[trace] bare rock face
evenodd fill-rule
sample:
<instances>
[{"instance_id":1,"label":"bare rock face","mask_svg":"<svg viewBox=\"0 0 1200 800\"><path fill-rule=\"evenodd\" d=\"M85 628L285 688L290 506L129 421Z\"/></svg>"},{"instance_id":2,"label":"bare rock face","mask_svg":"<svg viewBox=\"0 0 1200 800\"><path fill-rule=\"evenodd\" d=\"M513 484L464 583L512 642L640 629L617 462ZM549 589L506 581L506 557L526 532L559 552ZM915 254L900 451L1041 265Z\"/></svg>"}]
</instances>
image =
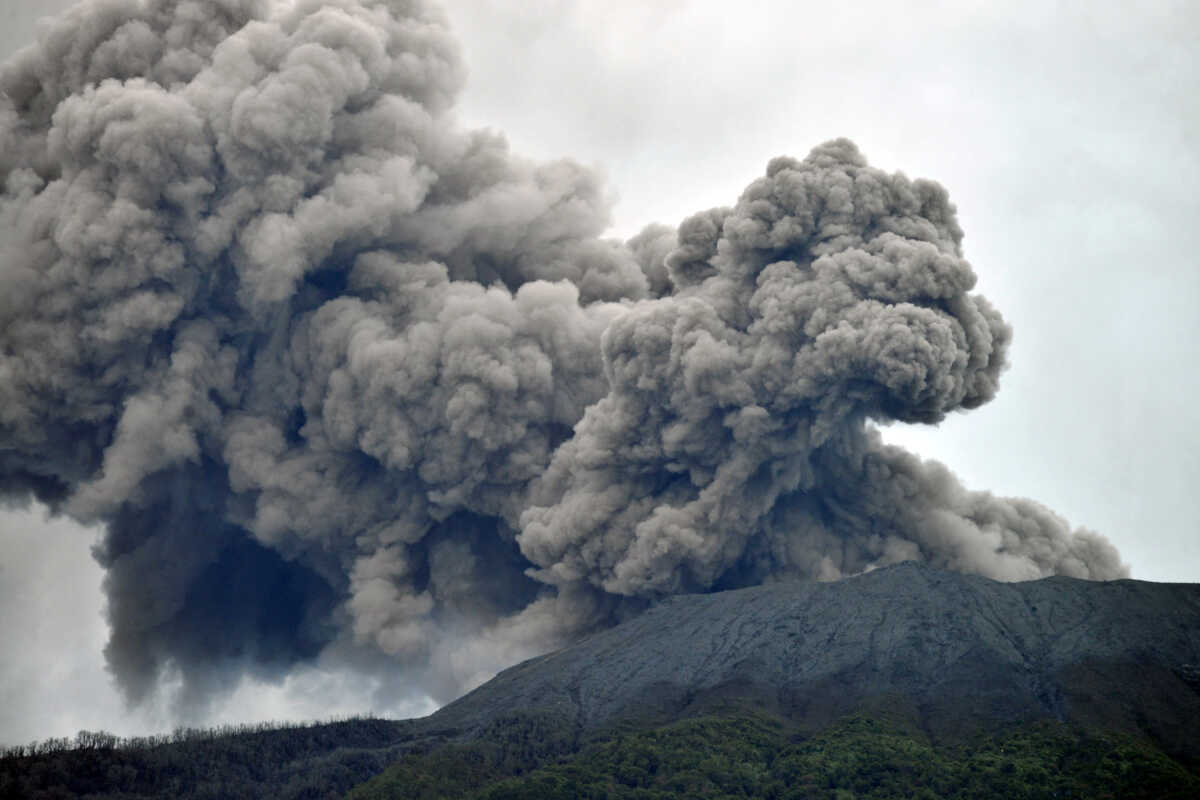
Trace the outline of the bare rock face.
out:
<instances>
[{"instance_id":1,"label":"bare rock face","mask_svg":"<svg viewBox=\"0 0 1200 800\"><path fill-rule=\"evenodd\" d=\"M937 736L1043 716L1150 735L1168 751L1192 760L1200 756L1200 584L1154 584L1135 580L1094 582L1058 577L1022 583L1002 583L909 562L834 583L781 583L722 593L671 597L638 617L559 651L519 664L430 717L429 723L468 730L500 715L537 710L563 715L585 732L625 718L676 718L735 703L767 708L805 725L818 725L847 713L872 708L905 714Z\"/></svg>"}]
</instances>

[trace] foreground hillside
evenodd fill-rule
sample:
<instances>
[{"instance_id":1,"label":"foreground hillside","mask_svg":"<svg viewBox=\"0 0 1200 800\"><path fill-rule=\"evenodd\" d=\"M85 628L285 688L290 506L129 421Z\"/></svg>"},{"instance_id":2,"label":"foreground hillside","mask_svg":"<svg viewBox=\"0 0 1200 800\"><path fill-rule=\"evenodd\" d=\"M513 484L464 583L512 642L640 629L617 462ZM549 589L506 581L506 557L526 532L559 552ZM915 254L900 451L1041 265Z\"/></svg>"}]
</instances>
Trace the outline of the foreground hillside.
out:
<instances>
[{"instance_id":1,"label":"foreground hillside","mask_svg":"<svg viewBox=\"0 0 1200 800\"><path fill-rule=\"evenodd\" d=\"M372 719L359 719L340 722L264 730L190 731L148 739L117 741L112 737L80 735L78 742L47 742L21 749L36 751L31 755L0 757L0 799L5 800L31 800L35 798L213 798L298 798L339 797L350 788L378 774L403 753L396 743L412 740L407 733L411 723Z\"/></svg>"},{"instance_id":2,"label":"foreground hillside","mask_svg":"<svg viewBox=\"0 0 1200 800\"><path fill-rule=\"evenodd\" d=\"M935 744L924 733L887 717L853 716L806 737L777 718L761 714L728 712L655 727L622 727L563 755L538 757L521 746L521 736L485 740L446 747L429 754L407 756L378 777L348 795L348 800L571 800L576 797L615 800L669 800L673 798L770 798L774 800L873 798L881 800L952 798L1200 798L1200 778L1147 742L1127 735L1099 735L1058 723L1045 722L1013 727L959 742Z\"/></svg>"},{"instance_id":3,"label":"foreground hillside","mask_svg":"<svg viewBox=\"0 0 1200 800\"><path fill-rule=\"evenodd\" d=\"M112 747L101 738L81 750L55 749L0 761L0 798L280 797L437 798L878 797L1200 797L1200 586L1121 581L1100 583L1058 578L1011 585L905 563L834 584L778 584L716 594L671 598L634 619L563 650L524 662L426 719L397 722L370 720Z\"/></svg>"},{"instance_id":4,"label":"foreground hillside","mask_svg":"<svg viewBox=\"0 0 1200 800\"><path fill-rule=\"evenodd\" d=\"M10 760L0 771L0 797L30 799L81 797L106 800L154 798L336 798L356 783L346 800L498 800L594 798L613 800L667 800L671 798L879 798L1179 798L1200 798L1200 777L1143 738L1046 721L1005 727L959 741L934 743L927 734L887 714L851 716L808 736L778 717L730 706L724 712L656 726L624 724L583 739L565 721L542 715L522 715L493 722L477 739L453 741L438 737L417 740L397 724L375 720L178 742L143 750L78 750L34 757L18 771Z\"/></svg>"}]
</instances>

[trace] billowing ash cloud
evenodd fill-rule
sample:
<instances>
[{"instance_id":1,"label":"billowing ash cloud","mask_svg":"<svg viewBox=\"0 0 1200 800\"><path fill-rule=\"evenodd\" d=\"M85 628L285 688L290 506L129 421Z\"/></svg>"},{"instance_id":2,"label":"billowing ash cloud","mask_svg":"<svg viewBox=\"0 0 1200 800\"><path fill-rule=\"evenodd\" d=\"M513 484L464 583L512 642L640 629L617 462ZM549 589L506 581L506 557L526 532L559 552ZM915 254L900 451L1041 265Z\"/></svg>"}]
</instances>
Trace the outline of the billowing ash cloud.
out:
<instances>
[{"instance_id":1,"label":"billowing ash cloud","mask_svg":"<svg viewBox=\"0 0 1200 800\"><path fill-rule=\"evenodd\" d=\"M201 700L242 674L277 675L320 654L387 668L442 700L501 665L618 619L669 593L721 589L788 577L827 579L910 558L1009 580L1057 573L1103 579L1125 574L1115 550L1099 535L1074 531L1041 505L964 490L947 470L882 443L869 421L935 422L994 396L1010 330L973 287L952 205L940 185L873 170L849 141L827 142L803 160L776 158L733 206L698 213L675 230L654 225L626 244L602 238L610 200L595 174L567 160L539 165L512 155L499 134L458 128L450 110L464 72L441 15L418 0L312 0L275 4L245 0L95 0L65 15L0 71L0 488L11 501L35 496L78 519L108 524L101 547L112 634L106 657L129 698L140 700L168 674L182 680L185 699Z\"/></svg>"}]
</instances>

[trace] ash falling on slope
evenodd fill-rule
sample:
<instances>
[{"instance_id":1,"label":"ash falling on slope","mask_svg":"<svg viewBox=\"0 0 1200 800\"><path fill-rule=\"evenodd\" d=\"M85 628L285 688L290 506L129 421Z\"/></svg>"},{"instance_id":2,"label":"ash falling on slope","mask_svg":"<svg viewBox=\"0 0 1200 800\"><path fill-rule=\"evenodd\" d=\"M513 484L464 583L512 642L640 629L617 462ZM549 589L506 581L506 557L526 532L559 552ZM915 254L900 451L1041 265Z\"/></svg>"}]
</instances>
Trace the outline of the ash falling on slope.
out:
<instances>
[{"instance_id":1,"label":"ash falling on slope","mask_svg":"<svg viewBox=\"0 0 1200 800\"><path fill-rule=\"evenodd\" d=\"M951 203L940 185L872 169L850 141L826 142L803 159L776 158L731 207L701 211L675 229L653 225L626 243L603 238L611 199L596 174L568 160L539 164L510 153L500 134L458 127L451 109L465 72L440 12L419 1L94 0L69 11L0 71L0 493L11 503L35 497L76 519L107 525L96 556L106 571L110 667L130 701L145 699L168 674L181 681L183 702L201 703L247 674L271 678L324 654L363 669L384 667L442 701L494 669L620 619L671 593L719 590L786 578L832 578L911 558L1006 580L1057 574L1106 579L1126 574L1116 552L1100 535L1075 530L1038 503L965 490L945 468L882 443L871 421L935 422L994 396L1011 331L974 286Z\"/></svg>"}]
</instances>

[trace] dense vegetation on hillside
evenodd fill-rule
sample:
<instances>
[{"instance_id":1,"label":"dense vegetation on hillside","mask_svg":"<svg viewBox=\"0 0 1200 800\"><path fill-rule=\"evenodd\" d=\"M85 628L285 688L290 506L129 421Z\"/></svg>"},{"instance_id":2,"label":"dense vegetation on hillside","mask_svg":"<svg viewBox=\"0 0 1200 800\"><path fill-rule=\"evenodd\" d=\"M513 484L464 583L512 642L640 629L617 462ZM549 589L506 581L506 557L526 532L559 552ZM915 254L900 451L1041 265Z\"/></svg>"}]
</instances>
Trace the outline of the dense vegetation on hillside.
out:
<instances>
[{"instance_id":1,"label":"dense vegetation on hillside","mask_svg":"<svg viewBox=\"0 0 1200 800\"><path fill-rule=\"evenodd\" d=\"M691 719L648 730L626 729L587 744L574 754L522 773L523 762L502 742L490 741L458 746L421 756L411 754L347 796L349 800L446 800L566 800L573 798L616 800L668 800L674 798L827 798L831 800L858 798L1176 798L1200 798L1200 779L1147 743L1125 735L1093 735L1052 723L1039 723L960 744L936 747L919 731L877 719L851 717L807 739L788 729L782 722L759 714Z\"/></svg>"},{"instance_id":2,"label":"dense vegetation on hillside","mask_svg":"<svg viewBox=\"0 0 1200 800\"><path fill-rule=\"evenodd\" d=\"M403 740L409 723L363 718L327 723L285 727L269 725L204 730L184 729L169 735L124 740L104 733L81 732L74 740L57 739L6 749L0 759L0 800L41 800L45 798L203 798L266 798L335 797L378 773L397 758L396 742Z\"/></svg>"},{"instance_id":3,"label":"dense vegetation on hillside","mask_svg":"<svg viewBox=\"0 0 1200 800\"><path fill-rule=\"evenodd\" d=\"M97 733L20 750L0 759L0 799L89 798L96 800L151 798L337 798L353 800L551 800L572 798L618 800L667 800L671 798L826 798L830 800L904 798L1200 798L1200 778L1147 742L1124 734L1090 732L1050 721L1012 728L960 742L935 745L916 727L876 717L852 716L810 736L769 715L735 710L723 715L694 718L658 726L623 725L583 741L561 717L528 714L496 720L471 741L449 741L442 735L419 734L405 723L366 719L292 728L181 732L171 737L123 743Z\"/></svg>"}]
</instances>

